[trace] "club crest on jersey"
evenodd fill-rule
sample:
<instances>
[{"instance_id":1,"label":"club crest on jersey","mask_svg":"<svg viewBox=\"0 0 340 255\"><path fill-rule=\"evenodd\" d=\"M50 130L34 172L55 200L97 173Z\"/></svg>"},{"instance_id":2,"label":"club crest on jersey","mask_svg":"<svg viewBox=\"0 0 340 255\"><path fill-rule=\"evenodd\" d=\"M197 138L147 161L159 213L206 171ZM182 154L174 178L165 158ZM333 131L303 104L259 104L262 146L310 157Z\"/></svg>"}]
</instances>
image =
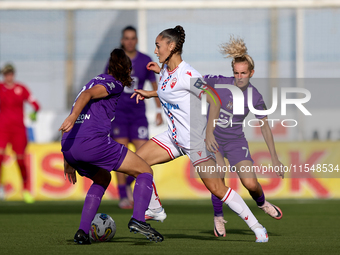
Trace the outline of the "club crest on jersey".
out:
<instances>
[{"instance_id":1,"label":"club crest on jersey","mask_svg":"<svg viewBox=\"0 0 340 255\"><path fill-rule=\"evenodd\" d=\"M173 75L171 75L167 77L162 84L161 89L164 91L166 87L167 83L168 83L172 76Z\"/></svg>"},{"instance_id":2,"label":"club crest on jersey","mask_svg":"<svg viewBox=\"0 0 340 255\"><path fill-rule=\"evenodd\" d=\"M170 84L171 89L174 89L172 88L176 85L177 81L177 78L175 78L177 77L173 78Z\"/></svg>"},{"instance_id":3,"label":"club crest on jersey","mask_svg":"<svg viewBox=\"0 0 340 255\"><path fill-rule=\"evenodd\" d=\"M232 110L233 106L233 102L231 101L230 100L226 106L227 109Z\"/></svg>"},{"instance_id":4,"label":"club crest on jersey","mask_svg":"<svg viewBox=\"0 0 340 255\"><path fill-rule=\"evenodd\" d=\"M20 87L15 87L14 92L15 94L20 95L22 94L22 88Z\"/></svg>"}]
</instances>

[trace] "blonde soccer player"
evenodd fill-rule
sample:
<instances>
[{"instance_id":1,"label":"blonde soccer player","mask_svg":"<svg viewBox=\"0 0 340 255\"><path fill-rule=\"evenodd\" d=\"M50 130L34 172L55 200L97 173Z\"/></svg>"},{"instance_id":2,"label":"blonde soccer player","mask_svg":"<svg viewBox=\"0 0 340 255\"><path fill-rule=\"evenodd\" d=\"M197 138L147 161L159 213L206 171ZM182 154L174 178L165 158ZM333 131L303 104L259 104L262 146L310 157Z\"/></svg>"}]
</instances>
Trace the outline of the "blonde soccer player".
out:
<instances>
[{"instance_id":1,"label":"blonde soccer player","mask_svg":"<svg viewBox=\"0 0 340 255\"><path fill-rule=\"evenodd\" d=\"M257 179L255 171L251 171L254 162L249 151L249 147L243 131L243 123L249 112L248 101L248 94L252 92L252 103L254 108L258 110L266 110L266 106L262 96L258 90L249 82L254 73L254 62L247 52L247 48L243 40L231 37L230 41L222 45L221 49L223 54L232 59L231 65L233 70L234 77L227 77L220 75L208 75L204 76L204 80L211 86L215 86L215 84L229 84L235 86L241 90L245 99L244 114L233 115L233 109L234 97L230 90L225 88L215 88L222 102L219 116L219 120L214 131L214 135L219 145L219 151L216 155L218 165L225 166L224 158L228 159L231 169L235 169L242 183L256 203L258 207L273 218L278 220L282 218L282 212L280 208L266 201L264 193L260 184ZM273 136L267 120L267 115L254 115L260 121L261 131L270 153L273 167L279 167L283 164L279 160L276 151ZM223 204L213 193L211 197L214 210L214 233L216 237L226 236L225 223L222 210ZM283 172L276 172L283 178Z\"/></svg>"}]
</instances>

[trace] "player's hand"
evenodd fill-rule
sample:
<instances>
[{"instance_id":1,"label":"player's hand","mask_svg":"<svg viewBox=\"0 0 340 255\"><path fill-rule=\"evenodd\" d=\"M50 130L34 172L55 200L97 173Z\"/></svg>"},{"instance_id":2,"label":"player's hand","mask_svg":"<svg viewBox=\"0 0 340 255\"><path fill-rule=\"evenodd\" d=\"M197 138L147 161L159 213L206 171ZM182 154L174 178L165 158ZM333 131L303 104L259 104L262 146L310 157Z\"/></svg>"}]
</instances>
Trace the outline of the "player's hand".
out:
<instances>
[{"instance_id":1,"label":"player's hand","mask_svg":"<svg viewBox=\"0 0 340 255\"><path fill-rule=\"evenodd\" d=\"M30 117L31 121L35 122L37 119L37 112L35 111L29 114L29 119Z\"/></svg>"},{"instance_id":2,"label":"player's hand","mask_svg":"<svg viewBox=\"0 0 340 255\"><path fill-rule=\"evenodd\" d=\"M283 166L284 166L277 158L276 159L272 159L273 169L275 169L279 168L281 170L277 172L275 173L283 179L284 179L284 174L285 174Z\"/></svg>"},{"instance_id":3,"label":"player's hand","mask_svg":"<svg viewBox=\"0 0 340 255\"><path fill-rule=\"evenodd\" d=\"M68 132L72 129L76 120L76 116L75 118L72 114L66 118L63 123L59 129L59 131Z\"/></svg>"},{"instance_id":4,"label":"player's hand","mask_svg":"<svg viewBox=\"0 0 340 255\"><path fill-rule=\"evenodd\" d=\"M70 183L75 184L77 181L76 175L76 171L72 166L71 167L65 159L64 162L64 178L66 181L66 175Z\"/></svg>"},{"instance_id":5,"label":"player's hand","mask_svg":"<svg viewBox=\"0 0 340 255\"><path fill-rule=\"evenodd\" d=\"M137 91L135 88L135 91L131 96L130 98L132 98L136 96L136 102L138 105L139 101L145 100L143 99L148 98L150 98L151 97L150 92L150 91L141 90L137 89Z\"/></svg>"},{"instance_id":6,"label":"player's hand","mask_svg":"<svg viewBox=\"0 0 340 255\"><path fill-rule=\"evenodd\" d=\"M215 153L219 152L218 151L219 146L215 139L214 135L212 134L214 133L208 133L206 134L206 138L205 140L206 146L208 150L209 151Z\"/></svg>"},{"instance_id":7,"label":"player's hand","mask_svg":"<svg viewBox=\"0 0 340 255\"><path fill-rule=\"evenodd\" d=\"M156 113L156 125L158 126L162 124L163 124L162 114L160 113Z\"/></svg>"},{"instance_id":8,"label":"player's hand","mask_svg":"<svg viewBox=\"0 0 340 255\"><path fill-rule=\"evenodd\" d=\"M161 69L157 63L155 62L149 62L146 67L148 71L149 70L150 70L158 74L160 73Z\"/></svg>"}]
</instances>

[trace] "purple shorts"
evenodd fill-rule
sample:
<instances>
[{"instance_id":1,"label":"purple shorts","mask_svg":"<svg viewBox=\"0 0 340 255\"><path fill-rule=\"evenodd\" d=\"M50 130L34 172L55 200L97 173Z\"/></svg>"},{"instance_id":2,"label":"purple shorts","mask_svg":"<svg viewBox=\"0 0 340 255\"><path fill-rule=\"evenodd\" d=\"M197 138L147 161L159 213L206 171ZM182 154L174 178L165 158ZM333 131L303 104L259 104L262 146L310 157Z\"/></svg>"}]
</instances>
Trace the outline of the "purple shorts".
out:
<instances>
[{"instance_id":1,"label":"purple shorts","mask_svg":"<svg viewBox=\"0 0 340 255\"><path fill-rule=\"evenodd\" d=\"M128 138L130 142L133 140L147 140L149 139L148 128L148 122L146 117L145 114L123 114L119 111L117 111L115 120L111 122L111 135L114 139L119 138Z\"/></svg>"},{"instance_id":2,"label":"purple shorts","mask_svg":"<svg viewBox=\"0 0 340 255\"><path fill-rule=\"evenodd\" d=\"M249 160L253 163L254 163L253 159L251 157L247 140L244 137L235 139L220 139L216 137L216 140L219 145L219 150L222 155L226 158L228 159L230 166L234 166L238 163L244 160Z\"/></svg>"},{"instance_id":3,"label":"purple shorts","mask_svg":"<svg viewBox=\"0 0 340 255\"><path fill-rule=\"evenodd\" d=\"M85 176L91 178L97 173L100 168L104 169L108 171L117 170L121 165L127 153L127 148L123 145L116 142L110 137L88 137L62 140L62 151L65 159L72 167L76 169L81 176Z\"/></svg>"}]
</instances>

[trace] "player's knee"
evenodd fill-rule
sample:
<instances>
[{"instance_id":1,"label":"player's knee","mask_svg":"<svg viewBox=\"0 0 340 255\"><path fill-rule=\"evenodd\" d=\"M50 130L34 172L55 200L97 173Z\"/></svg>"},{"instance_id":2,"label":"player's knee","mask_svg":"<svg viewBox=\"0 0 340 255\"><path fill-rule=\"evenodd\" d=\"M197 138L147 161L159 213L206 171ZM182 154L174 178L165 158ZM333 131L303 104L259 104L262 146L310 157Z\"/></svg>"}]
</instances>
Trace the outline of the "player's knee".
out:
<instances>
[{"instance_id":1,"label":"player's knee","mask_svg":"<svg viewBox=\"0 0 340 255\"><path fill-rule=\"evenodd\" d=\"M146 164L140 167L141 168L136 169L136 171L134 175L134 177L136 177L140 174L145 173L151 173L149 174L153 175L153 171L149 165Z\"/></svg>"},{"instance_id":2,"label":"player's knee","mask_svg":"<svg viewBox=\"0 0 340 255\"><path fill-rule=\"evenodd\" d=\"M218 187L221 186L216 183L210 183L206 185L208 186L207 187L211 193L218 197L222 196L220 195L219 192L221 189Z\"/></svg>"},{"instance_id":3,"label":"player's knee","mask_svg":"<svg viewBox=\"0 0 340 255\"><path fill-rule=\"evenodd\" d=\"M110 172L106 171L107 170L100 169L98 173L92 178L93 182L106 188L107 188L111 181L111 176Z\"/></svg>"}]
</instances>

